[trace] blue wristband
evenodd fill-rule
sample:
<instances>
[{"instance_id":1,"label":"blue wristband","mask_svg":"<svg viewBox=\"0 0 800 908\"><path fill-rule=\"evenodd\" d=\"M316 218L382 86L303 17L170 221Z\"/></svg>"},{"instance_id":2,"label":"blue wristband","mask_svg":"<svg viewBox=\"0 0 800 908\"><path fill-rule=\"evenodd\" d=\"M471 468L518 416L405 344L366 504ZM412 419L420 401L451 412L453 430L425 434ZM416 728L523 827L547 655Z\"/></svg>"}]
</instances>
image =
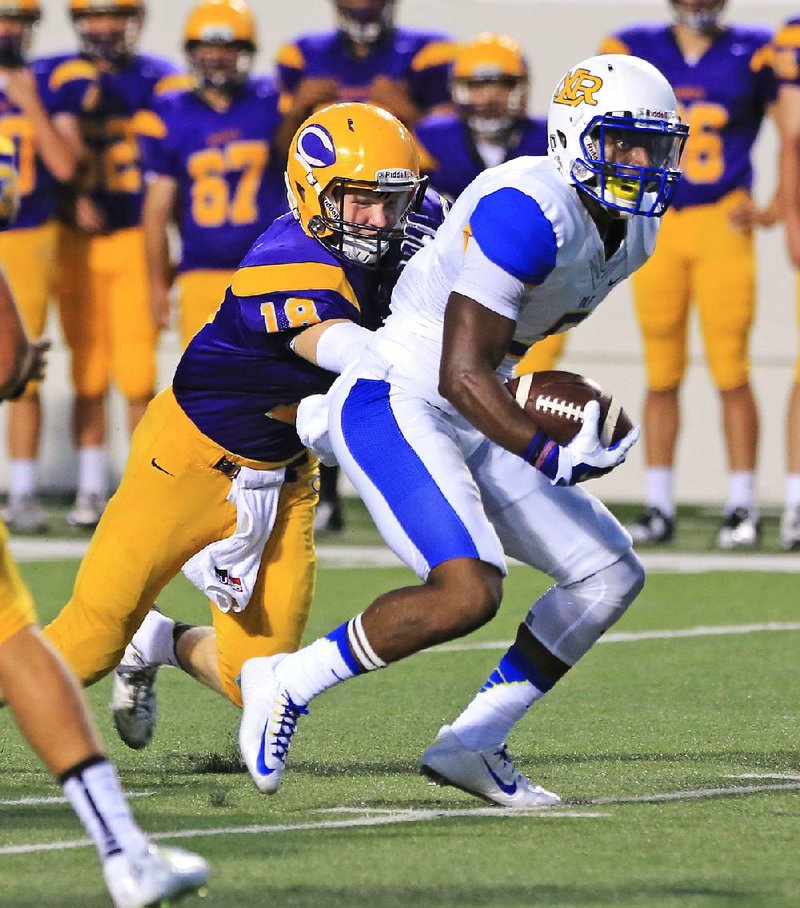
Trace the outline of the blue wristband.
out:
<instances>
[{"instance_id":1,"label":"blue wristband","mask_svg":"<svg viewBox=\"0 0 800 908\"><path fill-rule=\"evenodd\" d=\"M528 464L535 465L544 447L549 440L548 436L541 431L537 431L534 435L526 448L520 455Z\"/></svg>"}]
</instances>

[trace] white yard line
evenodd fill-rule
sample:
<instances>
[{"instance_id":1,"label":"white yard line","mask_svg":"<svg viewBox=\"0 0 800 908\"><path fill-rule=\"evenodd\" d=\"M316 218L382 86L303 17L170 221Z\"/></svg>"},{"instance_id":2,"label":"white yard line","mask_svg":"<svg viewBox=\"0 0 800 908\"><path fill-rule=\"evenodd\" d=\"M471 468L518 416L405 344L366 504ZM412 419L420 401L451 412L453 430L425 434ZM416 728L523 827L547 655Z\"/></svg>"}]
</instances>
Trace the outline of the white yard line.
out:
<instances>
[{"instance_id":1,"label":"white yard line","mask_svg":"<svg viewBox=\"0 0 800 908\"><path fill-rule=\"evenodd\" d=\"M610 814L581 809L585 807L668 802L725 797L738 797L775 791L779 792L800 790L800 782L788 782L784 784L740 786L657 793L625 797L591 799L582 804L557 808L544 808L528 810L510 810L502 808L442 809L423 810L413 809L397 811L345 807L329 809L319 812L343 814L358 813L353 819L331 820L290 824L257 825L184 830L154 834L150 837L155 840L191 839L229 835L249 835L282 833L300 831L376 827L460 818L541 819L553 820L566 819L606 819ZM66 850L88 847L92 844L87 838L46 843L0 847L0 856L6 856Z\"/></svg>"},{"instance_id":2,"label":"white yard line","mask_svg":"<svg viewBox=\"0 0 800 908\"><path fill-rule=\"evenodd\" d=\"M767 622L758 624L727 625L719 626L701 626L686 628L632 632L610 632L598 639L599 644L636 642L646 640L661 640L715 636L739 635L766 632L800 631L800 622ZM445 644L423 651L428 654L507 649L511 641L487 641Z\"/></svg>"},{"instance_id":3,"label":"white yard line","mask_svg":"<svg viewBox=\"0 0 800 908\"><path fill-rule=\"evenodd\" d=\"M699 573L711 571L732 571L790 573L800 573L800 554L718 553L698 554L665 552L638 552L647 569L657 573ZM402 566L402 562L389 550L382 546L341 546L324 544L317 547L320 565L329 568L392 567ZM15 537L10 542L11 551L18 561L81 559L88 547L88 539L68 540Z\"/></svg>"},{"instance_id":4,"label":"white yard line","mask_svg":"<svg viewBox=\"0 0 800 908\"><path fill-rule=\"evenodd\" d=\"M33 797L32 796L15 799L0 800L0 806L21 806L36 805L65 804L69 803L68 799L62 796ZM126 798L144 798L153 796L154 792L126 792Z\"/></svg>"}]
</instances>

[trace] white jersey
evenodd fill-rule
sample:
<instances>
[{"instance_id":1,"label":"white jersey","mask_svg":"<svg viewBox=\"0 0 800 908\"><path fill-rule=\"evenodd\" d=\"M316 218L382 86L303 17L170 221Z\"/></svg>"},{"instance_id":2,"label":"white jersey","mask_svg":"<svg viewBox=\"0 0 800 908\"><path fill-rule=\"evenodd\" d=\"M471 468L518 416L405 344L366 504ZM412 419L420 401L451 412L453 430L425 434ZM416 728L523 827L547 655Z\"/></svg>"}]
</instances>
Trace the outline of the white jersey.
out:
<instances>
[{"instance_id":1,"label":"white jersey","mask_svg":"<svg viewBox=\"0 0 800 908\"><path fill-rule=\"evenodd\" d=\"M363 359L375 366L375 355L392 367L386 377L441 406L446 405L437 392L445 309L451 292L457 292L516 322L514 344L499 371L509 376L520 356L535 341L570 328L588 316L614 287L645 263L654 250L659 220L636 216L627 222L624 240L608 261L599 232L575 188L566 183L547 157L521 157L480 174L460 196L432 242L411 259L393 293L390 317L373 339Z\"/></svg>"}]
</instances>

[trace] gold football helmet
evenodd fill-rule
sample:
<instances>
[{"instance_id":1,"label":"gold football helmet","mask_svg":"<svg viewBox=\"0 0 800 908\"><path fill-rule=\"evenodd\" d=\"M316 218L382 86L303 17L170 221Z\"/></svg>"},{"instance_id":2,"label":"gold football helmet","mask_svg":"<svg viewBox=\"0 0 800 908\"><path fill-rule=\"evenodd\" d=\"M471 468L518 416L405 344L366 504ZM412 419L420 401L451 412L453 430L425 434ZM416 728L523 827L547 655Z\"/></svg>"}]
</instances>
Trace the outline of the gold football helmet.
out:
<instances>
[{"instance_id":1,"label":"gold football helmet","mask_svg":"<svg viewBox=\"0 0 800 908\"><path fill-rule=\"evenodd\" d=\"M504 137L526 113L529 82L529 69L519 44L509 36L485 33L474 40L461 46L456 53L452 77L452 96L460 115L473 132L490 140Z\"/></svg>"},{"instance_id":2,"label":"gold football helmet","mask_svg":"<svg viewBox=\"0 0 800 908\"><path fill-rule=\"evenodd\" d=\"M41 9L39 0L0 0L0 67L9 68L16 68L25 65L32 43L34 28L41 18Z\"/></svg>"},{"instance_id":3,"label":"gold football helmet","mask_svg":"<svg viewBox=\"0 0 800 908\"><path fill-rule=\"evenodd\" d=\"M251 71L257 44L256 26L253 14L244 0L201 0L190 13L186 21L184 32L184 49L199 85L224 91L232 91L246 81Z\"/></svg>"},{"instance_id":4,"label":"gold football helmet","mask_svg":"<svg viewBox=\"0 0 800 908\"><path fill-rule=\"evenodd\" d=\"M366 267L376 267L392 242L401 238L407 213L421 200L426 180L420 177L420 161L415 140L401 122L384 110L369 104L351 102L331 105L312 114L299 128L290 145L286 175L289 202L293 212L307 234L314 237L340 256ZM376 223L368 218L347 216L353 199L365 209L370 205L382 205L383 215Z\"/></svg>"},{"instance_id":5,"label":"gold football helmet","mask_svg":"<svg viewBox=\"0 0 800 908\"><path fill-rule=\"evenodd\" d=\"M144 19L145 9L144 0L69 0L69 11L77 32L82 53L93 59L105 61L115 66L123 65L132 55L138 41Z\"/></svg>"}]
</instances>

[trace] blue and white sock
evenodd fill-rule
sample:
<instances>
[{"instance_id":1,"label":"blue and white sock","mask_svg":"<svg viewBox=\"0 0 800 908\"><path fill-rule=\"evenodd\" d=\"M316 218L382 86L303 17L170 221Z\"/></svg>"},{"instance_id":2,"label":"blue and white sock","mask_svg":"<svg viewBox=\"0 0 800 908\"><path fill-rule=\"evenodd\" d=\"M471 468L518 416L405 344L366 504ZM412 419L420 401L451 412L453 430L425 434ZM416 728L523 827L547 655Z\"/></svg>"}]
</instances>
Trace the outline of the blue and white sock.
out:
<instances>
[{"instance_id":1,"label":"blue and white sock","mask_svg":"<svg viewBox=\"0 0 800 908\"><path fill-rule=\"evenodd\" d=\"M555 680L544 676L522 653L516 645L512 645L475 698L450 726L464 746L471 750L495 750L503 744L514 726L527 712L536 700L540 699L555 684Z\"/></svg>"},{"instance_id":2,"label":"blue and white sock","mask_svg":"<svg viewBox=\"0 0 800 908\"><path fill-rule=\"evenodd\" d=\"M375 653L364 633L361 613L324 637L284 659L276 666L275 674L286 687L294 703L303 706L320 693L349 678L385 667L386 663Z\"/></svg>"}]
</instances>

